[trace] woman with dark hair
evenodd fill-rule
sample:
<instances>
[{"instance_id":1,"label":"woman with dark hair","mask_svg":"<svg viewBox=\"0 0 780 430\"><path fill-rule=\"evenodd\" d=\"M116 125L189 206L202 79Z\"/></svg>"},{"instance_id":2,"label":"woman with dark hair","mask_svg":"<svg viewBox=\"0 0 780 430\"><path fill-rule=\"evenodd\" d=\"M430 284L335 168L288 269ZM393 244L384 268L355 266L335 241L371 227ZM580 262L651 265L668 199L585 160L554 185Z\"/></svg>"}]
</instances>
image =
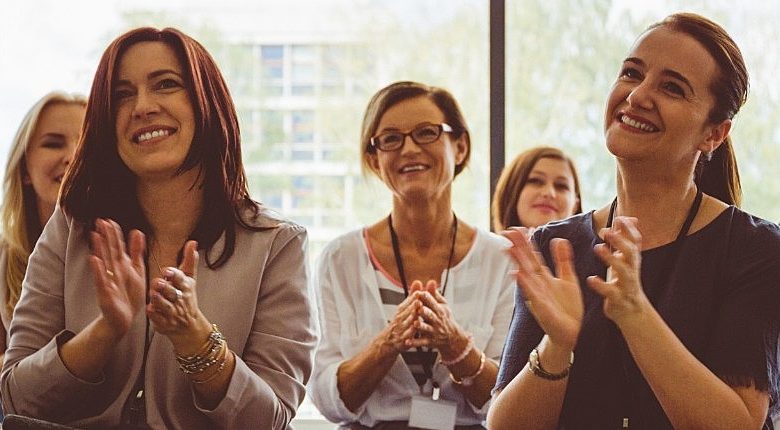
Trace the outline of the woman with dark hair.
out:
<instances>
[{"instance_id":1,"label":"woman with dark hair","mask_svg":"<svg viewBox=\"0 0 780 430\"><path fill-rule=\"evenodd\" d=\"M393 193L391 214L378 222L335 239L323 251L316 271L315 285L320 291L323 338L318 349L310 393L315 404L326 417L351 429L405 429L409 427L474 429L482 427L496 375L500 353L513 309L514 280L508 274L512 262L505 251L509 244L500 237L474 227L455 217L451 206L452 181L467 166L471 142L466 122L454 97L446 90L414 82L397 82L378 91L369 102L363 121L360 148L364 171L375 173Z\"/></svg>"},{"instance_id":2,"label":"woman with dark hair","mask_svg":"<svg viewBox=\"0 0 780 430\"><path fill-rule=\"evenodd\" d=\"M748 429L773 428L767 414L778 400L778 338L780 326L780 227L737 209L740 197L739 180L729 137L733 117L747 98L748 74L738 46L720 26L704 17L680 12L652 26L639 37L626 58L607 102L605 118L606 145L617 161L617 196L612 204L537 231L530 244L522 228L506 234L515 245L510 251L519 264L517 278L521 291L504 353L488 424L495 429L535 428Z\"/></svg>"},{"instance_id":3,"label":"woman with dark hair","mask_svg":"<svg viewBox=\"0 0 780 430\"><path fill-rule=\"evenodd\" d=\"M513 226L523 226L532 230L546 223L563 219L582 212L579 179L573 161L557 148L541 146L532 148L522 152L509 164L504 168L496 186L492 201L493 230L499 232Z\"/></svg>"},{"instance_id":4,"label":"woman with dark hair","mask_svg":"<svg viewBox=\"0 0 780 430\"><path fill-rule=\"evenodd\" d=\"M139 28L122 35L110 44L100 61L91 92L81 144L63 187L60 203L33 252L14 320L2 376L2 401L7 412L83 427L223 428L286 428L303 398L317 340L316 313L307 285L305 263L306 230L277 216L250 198L242 165L237 117L229 92L214 61L198 42L174 29Z\"/></svg>"}]
</instances>

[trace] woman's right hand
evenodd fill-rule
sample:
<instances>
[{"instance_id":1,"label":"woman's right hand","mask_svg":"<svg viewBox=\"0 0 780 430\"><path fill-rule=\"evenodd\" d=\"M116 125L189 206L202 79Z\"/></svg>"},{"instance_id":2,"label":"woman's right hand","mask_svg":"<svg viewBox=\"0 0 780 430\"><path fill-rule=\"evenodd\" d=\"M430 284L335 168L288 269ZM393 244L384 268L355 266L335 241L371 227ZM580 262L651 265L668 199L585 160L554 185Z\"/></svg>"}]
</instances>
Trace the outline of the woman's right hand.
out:
<instances>
[{"instance_id":1,"label":"woman's right hand","mask_svg":"<svg viewBox=\"0 0 780 430\"><path fill-rule=\"evenodd\" d=\"M513 243L508 252L519 265L516 273L517 283L523 294L526 306L549 338L549 341L563 348L573 351L580 331L584 312L584 306L579 282L574 268L572 247L566 239L553 239L550 244L554 262L558 272L556 277L546 266L541 255L531 242L526 229L521 226L501 233Z\"/></svg>"},{"instance_id":2,"label":"woman's right hand","mask_svg":"<svg viewBox=\"0 0 780 430\"><path fill-rule=\"evenodd\" d=\"M423 305L418 296L423 294L423 284L419 281L414 281L409 288L409 294L399 306L393 319L380 333L377 339L384 350L397 354L407 350L411 347L411 341L415 336L417 332L414 323L418 318L422 310Z\"/></svg>"},{"instance_id":3,"label":"woman's right hand","mask_svg":"<svg viewBox=\"0 0 780 430\"><path fill-rule=\"evenodd\" d=\"M129 243L126 248L121 228L116 222L99 218L95 223L95 230L89 234L93 250L89 260L96 282L98 303L102 313L102 317L116 338L122 337L129 329L135 316L143 309L145 302L146 269L144 262L145 236L139 230L132 230L129 235Z\"/></svg>"}]
</instances>

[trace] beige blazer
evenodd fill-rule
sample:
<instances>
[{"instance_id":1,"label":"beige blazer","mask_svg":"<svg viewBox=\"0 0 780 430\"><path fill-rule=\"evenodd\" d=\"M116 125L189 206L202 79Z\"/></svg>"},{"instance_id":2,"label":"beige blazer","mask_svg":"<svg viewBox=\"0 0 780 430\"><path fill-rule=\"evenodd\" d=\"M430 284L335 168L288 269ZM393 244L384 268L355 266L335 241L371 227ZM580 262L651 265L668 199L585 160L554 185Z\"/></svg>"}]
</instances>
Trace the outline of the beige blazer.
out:
<instances>
[{"instance_id":1,"label":"beige blazer","mask_svg":"<svg viewBox=\"0 0 780 430\"><path fill-rule=\"evenodd\" d=\"M214 410L206 410L198 405L188 379L178 370L171 343L165 336L151 333L145 376L147 422L153 428L179 428L286 429L304 395L319 334L314 296L308 289L305 251L307 239L304 228L263 211L257 224L270 229L256 232L237 227L235 252L225 265L216 270L208 269L202 253L197 274L198 301L204 315L219 327L238 359L225 397ZM10 329L10 343L0 379L3 407L6 413L14 413L81 427L104 428L118 425L123 406L141 369L147 319L142 311L128 333L116 346L99 383L91 383L72 376L60 359L57 346L87 326L99 313L92 273L88 265L89 249L84 226L69 217L58 207L45 229L31 256L21 295ZM223 245L224 236L215 245L211 255L216 255Z\"/></svg>"}]
</instances>

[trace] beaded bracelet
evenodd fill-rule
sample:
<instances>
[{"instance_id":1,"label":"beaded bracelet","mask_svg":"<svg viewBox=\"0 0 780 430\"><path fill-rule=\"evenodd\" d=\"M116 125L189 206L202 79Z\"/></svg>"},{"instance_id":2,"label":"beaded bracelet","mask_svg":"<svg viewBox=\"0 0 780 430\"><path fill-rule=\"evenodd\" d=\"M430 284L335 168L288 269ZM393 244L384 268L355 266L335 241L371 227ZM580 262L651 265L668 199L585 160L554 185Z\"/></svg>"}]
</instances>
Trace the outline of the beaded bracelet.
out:
<instances>
[{"instance_id":1,"label":"beaded bracelet","mask_svg":"<svg viewBox=\"0 0 780 430\"><path fill-rule=\"evenodd\" d=\"M451 360L440 359L440 363L446 366L451 366L456 364L464 360L468 355L474 347L473 338L472 334L468 334L468 341L466 346L462 352L455 358Z\"/></svg>"},{"instance_id":2,"label":"beaded bracelet","mask_svg":"<svg viewBox=\"0 0 780 430\"><path fill-rule=\"evenodd\" d=\"M219 366L215 372L210 376L203 380L191 379L191 382L195 384L205 384L215 379L223 370L226 366L227 362L228 353L231 353L226 346L227 343L223 343L225 346L221 351L225 351L224 352L221 359L219 362Z\"/></svg>"},{"instance_id":3,"label":"beaded bracelet","mask_svg":"<svg viewBox=\"0 0 780 430\"><path fill-rule=\"evenodd\" d=\"M177 362L181 371L186 374L197 374L201 373L219 361L218 357L222 351L222 348L226 346L225 338L219 330L217 326L213 323L212 331L200 352L194 355L186 356L176 355Z\"/></svg>"}]
</instances>

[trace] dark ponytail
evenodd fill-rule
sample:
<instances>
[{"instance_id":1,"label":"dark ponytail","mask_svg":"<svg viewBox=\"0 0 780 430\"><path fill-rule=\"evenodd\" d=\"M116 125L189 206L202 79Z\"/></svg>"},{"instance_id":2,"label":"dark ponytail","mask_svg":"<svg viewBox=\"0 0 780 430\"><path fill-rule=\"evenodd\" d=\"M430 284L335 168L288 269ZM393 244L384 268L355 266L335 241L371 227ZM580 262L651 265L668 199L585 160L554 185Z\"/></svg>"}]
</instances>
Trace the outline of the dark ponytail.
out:
<instances>
[{"instance_id":1,"label":"dark ponytail","mask_svg":"<svg viewBox=\"0 0 780 430\"><path fill-rule=\"evenodd\" d=\"M730 137L727 137L719 147L709 156L703 153L696 168L695 177L695 182L699 188L705 193L726 203L737 207L741 207L742 192L738 168Z\"/></svg>"}]
</instances>

